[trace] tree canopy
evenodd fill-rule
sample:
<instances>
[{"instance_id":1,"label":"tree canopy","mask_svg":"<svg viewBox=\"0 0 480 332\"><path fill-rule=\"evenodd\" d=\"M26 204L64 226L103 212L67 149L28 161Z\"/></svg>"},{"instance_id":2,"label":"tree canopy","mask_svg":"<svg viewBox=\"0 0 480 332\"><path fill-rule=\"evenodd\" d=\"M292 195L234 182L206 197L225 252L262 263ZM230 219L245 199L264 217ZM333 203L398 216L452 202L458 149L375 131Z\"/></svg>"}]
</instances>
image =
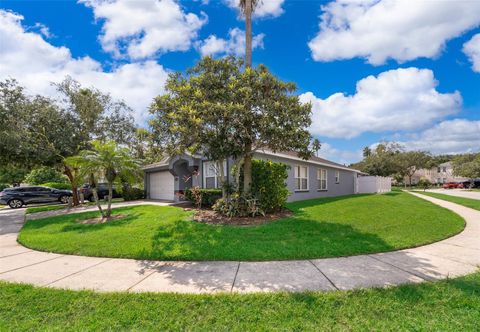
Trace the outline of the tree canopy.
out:
<instances>
[{"instance_id":1,"label":"tree canopy","mask_svg":"<svg viewBox=\"0 0 480 332\"><path fill-rule=\"evenodd\" d=\"M215 60L207 56L185 73L171 73L166 84L166 94L156 98L150 109L154 117L151 123L153 135L159 144L165 146L168 154L180 154L188 151L192 153L201 152L210 160L223 160L229 157L233 157L244 162L244 168L247 168L247 161L255 150L267 148L274 151L291 150L297 151L303 156L310 156L312 152L309 148L311 137L308 128L311 123L311 104L300 104L298 97L293 93L297 90L295 84L279 80L262 65L256 68L247 68L242 71L243 61L232 57Z\"/></svg>"}]
</instances>

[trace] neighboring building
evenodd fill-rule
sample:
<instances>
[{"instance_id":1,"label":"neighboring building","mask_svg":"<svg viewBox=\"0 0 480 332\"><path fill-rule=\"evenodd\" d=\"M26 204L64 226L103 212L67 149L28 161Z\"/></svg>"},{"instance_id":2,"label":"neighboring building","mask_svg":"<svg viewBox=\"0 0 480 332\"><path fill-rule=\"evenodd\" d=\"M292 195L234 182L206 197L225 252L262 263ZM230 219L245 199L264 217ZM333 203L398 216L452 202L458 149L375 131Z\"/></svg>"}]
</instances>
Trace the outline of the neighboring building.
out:
<instances>
[{"instance_id":1,"label":"neighboring building","mask_svg":"<svg viewBox=\"0 0 480 332\"><path fill-rule=\"evenodd\" d=\"M451 162L446 162L430 169L420 169L415 172L412 178L412 185L417 184L420 179L423 178L427 179L431 182L437 184L442 184L450 182L458 182L469 181L470 179L462 177L455 176L453 173L453 166ZM410 180L406 176L404 180L406 184Z\"/></svg>"},{"instance_id":2,"label":"neighboring building","mask_svg":"<svg viewBox=\"0 0 480 332\"><path fill-rule=\"evenodd\" d=\"M313 157L308 160L304 160L295 153L288 152L276 153L268 151L259 151L254 153L254 159L269 160L289 165L288 176L286 184L291 193L288 201L294 201L322 197L347 195L357 193L357 176L362 172L321 158ZM178 194L193 186L199 186L203 188L216 188L220 186L219 175L219 166L200 155L185 155L167 158L160 162L144 167L145 175L145 186L147 198L151 199L172 200L178 200ZM225 174L230 174L230 170L233 165L233 160L229 159L223 165ZM234 181L230 176L228 182Z\"/></svg>"}]
</instances>

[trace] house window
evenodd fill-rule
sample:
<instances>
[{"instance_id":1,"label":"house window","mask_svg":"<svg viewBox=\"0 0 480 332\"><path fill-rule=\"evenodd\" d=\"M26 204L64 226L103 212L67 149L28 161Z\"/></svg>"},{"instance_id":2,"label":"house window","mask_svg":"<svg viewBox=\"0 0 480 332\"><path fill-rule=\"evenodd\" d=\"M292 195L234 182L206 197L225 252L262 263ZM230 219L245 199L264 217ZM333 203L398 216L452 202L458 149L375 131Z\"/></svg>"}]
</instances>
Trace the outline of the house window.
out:
<instances>
[{"instance_id":1,"label":"house window","mask_svg":"<svg viewBox=\"0 0 480 332\"><path fill-rule=\"evenodd\" d=\"M203 163L203 178L204 188L210 189L215 188L219 188L219 187L221 183L220 179L221 177L220 169L218 169L218 163L213 161L207 161ZM226 162L224 161L223 165L224 169L224 173L226 177L227 175L226 166Z\"/></svg>"},{"instance_id":2,"label":"house window","mask_svg":"<svg viewBox=\"0 0 480 332\"><path fill-rule=\"evenodd\" d=\"M337 169L337 171L335 171L335 183L338 184L340 183L340 173Z\"/></svg>"},{"instance_id":3,"label":"house window","mask_svg":"<svg viewBox=\"0 0 480 332\"><path fill-rule=\"evenodd\" d=\"M294 169L295 185L295 190L298 191L305 191L309 190L308 179L308 167L306 166L302 166L296 165Z\"/></svg>"},{"instance_id":4,"label":"house window","mask_svg":"<svg viewBox=\"0 0 480 332\"><path fill-rule=\"evenodd\" d=\"M319 190L327 190L327 170L325 169L317 169L318 191Z\"/></svg>"},{"instance_id":5,"label":"house window","mask_svg":"<svg viewBox=\"0 0 480 332\"><path fill-rule=\"evenodd\" d=\"M437 167L437 173L440 173L441 172L441 168L439 167Z\"/></svg>"},{"instance_id":6,"label":"house window","mask_svg":"<svg viewBox=\"0 0 480 332\"><path fill-rule=\"evenodd\" d=\"M443 167L443 171L445 174L446 171L446 167Z\"/></svg>"}]
</instances>

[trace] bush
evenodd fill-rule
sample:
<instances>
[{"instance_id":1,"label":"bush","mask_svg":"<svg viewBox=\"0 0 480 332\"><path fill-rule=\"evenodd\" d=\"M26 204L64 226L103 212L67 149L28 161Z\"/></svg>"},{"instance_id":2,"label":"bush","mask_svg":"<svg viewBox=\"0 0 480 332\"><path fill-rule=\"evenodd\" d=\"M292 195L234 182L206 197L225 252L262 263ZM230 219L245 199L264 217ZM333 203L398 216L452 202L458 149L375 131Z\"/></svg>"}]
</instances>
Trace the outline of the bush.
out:
<instances>
[{"instance_id":1,"label":"bush","mask_svg":"<svg viewBox=\"0 0 480 332\"><path fill-rule=\"evenodd\" d=\"M427 188L428 190L432 185L432 183L427 179L421 178L417 184L417 186L424 189L424 192Z\"/></svg>"},{"instance_id":2,"label":"bush","mask_svg":"<svg viewBox=\"0 0 480 332\"><path fill-rule=\"evenodd\" d=\"M58 183L67 183L67 178L59 172L54 169L50 167L41 167L31 171L25 178L25 182L31 185L39 185L43 183L49 183L53 182Z\"/></svg>"},{"instance_id":3,"label":"bush","mask_svg":"<svg viewBox=\"0 0 480 332\"><path fill-rule=\"evenodd\" d=\"M214 205L216 201L222 197L222 189L212 189L190 188L185 191L185 198L188 200L201 207L210 207ZM199 194L200 196L200 205L197 198L194 197ZM194 192L198 192L198 194L194 195Z\"/></svg>"},{"instance_id":4,"label":"bush","mask_svg":"<svg viewBox=\"0 0 480 332\"><path fill-rule=\"evenodd\" d=\"M122 190L122 196L125 201L129 201L142 199L145 198L145 194L144 190L139 188L133 187L127 187Z\"/></svg>"},{"instance_id":5,"label":"bush","mask_svg":"<svg viewBox=\"0 0 480 332\"><path fill-rule=\"evenodd\" d=\"M289 166L281 163L275 163L270 161L258 160L252 160L252 186L251 193L253 197L257 199L261 210L267 212L272 212L277 211L284 207L290 193L286 186L286 180L288 177L288 170Z\"/></svg>"},{"instance_id":6,"label":"bush","mask_svg":"<svg viewBox=\"0 0 480 332\"><path fill-rule=\"evenodd\" d=\"M8 184L4 183L0 183L0 191L4 190L5 188L9 188L10 186Z\"/></svg>"},{"instance_id":7,"label":"bush","mask_svg":"<svg viewBox=\"0 0 480 332\"><path fill-rule=\"evenodd\" d=\"M43 186L56 189L65 190L71 190L71 185L67 183L51 182L46 182L48 183L44 183L40 185Z\"/></svg>"},{"instance_id":8,"label":"bush","mask_svg":"<svg viewBox=\"0 0 480 332\"><path fill-rule=\"evenodd\" d=\"M265 212L261 208L258 200L254 198L246 198L237 194L236 194L226 199L221 198L217 200L215 204L213 205L213 209L219 213L231 218L232 217L254 217L258 215L265 215Z\"/></svg>"}]
</instances>

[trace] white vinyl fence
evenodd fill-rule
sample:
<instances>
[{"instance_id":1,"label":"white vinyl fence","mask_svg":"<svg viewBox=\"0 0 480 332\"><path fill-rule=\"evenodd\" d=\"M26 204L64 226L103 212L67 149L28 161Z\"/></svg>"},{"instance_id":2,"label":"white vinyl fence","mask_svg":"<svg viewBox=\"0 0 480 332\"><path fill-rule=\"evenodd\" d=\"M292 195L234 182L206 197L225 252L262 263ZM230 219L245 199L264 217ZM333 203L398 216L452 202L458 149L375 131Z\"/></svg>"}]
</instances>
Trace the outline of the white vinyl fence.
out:
<instances>
[{"instance_id":1,"label":"white vinyl fence","mask_svg":"<svg viewBox=\"0 0 480 332\"><path fill-rule=\"evenodd\" d=\"M385 193L391 191L391 177L369 176L361 176L357 178L357 193Z\"/></svg>"}]
</instances>

